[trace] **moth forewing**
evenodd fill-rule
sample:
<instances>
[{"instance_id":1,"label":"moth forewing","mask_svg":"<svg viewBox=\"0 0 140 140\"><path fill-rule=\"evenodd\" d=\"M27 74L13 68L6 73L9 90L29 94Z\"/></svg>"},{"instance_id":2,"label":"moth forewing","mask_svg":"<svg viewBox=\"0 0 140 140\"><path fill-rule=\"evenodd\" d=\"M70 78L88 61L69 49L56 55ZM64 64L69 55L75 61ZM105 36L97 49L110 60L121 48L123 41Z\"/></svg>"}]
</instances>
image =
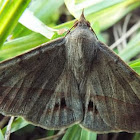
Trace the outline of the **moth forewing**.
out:
<instances>
[{"instance_id":1,"label":"moth forewing","mask_svg":"<svg viewBox=\"0 0 140 140\"><path fill-rule=\"evenodd\" d=\"M140 123L139 119L140 113L139 107L140 109L140 101L139 96L140 92L140 79L139 75L134 72L129 66L122 61L119 57L103 44L99 42L98 47L99 45L97 52L97 56L93 61L92 65L91 72L88 78L89 83L87 87L87 91L89 87L91 91L86 93L86 96L90 96L90 98L89 99L85 98L85 104L88 104L88 107L85 106L86 109L85 118L81 124L82 125L87 128L97 132L100 133L100 128L101 130L104 126L104 130L101 131L104 132L110 132L110 131L107 130L107 125L110 129L111 126L111 132L115 132L121 131L134 132L139 132L140 128ZM100 119L100 116L106 125L106 126L102 123L99 124L100 121L97 121L97 123L100 127L99 128L94 125L85 123L86 122L88 122L90 118L96 118ZM103 124L102 126L99 125ZM92 102L92 107L91 105Z\"/></svg>"},{"instance_id":2,"label":"moth forewing","mask_svg":"<svg viewBox=\"0 0 140 140\"><path fill-rule=\"evenodd\" d=\"M0 110L3 114L7 115L22 116L27 120L37 125L47 129L59 129L77 123L82 120L82 115L81 102L79 98L78 93L76 94L74 100L70 99L75 96L67 90L67 88L72 91L71 86L76 92L77 88L76 85L72 77L70 77L65 77L69 75L66 70L64 73L66 60L65 49L65 43L64 38L60 38L50 43L47 43L36 48L29 52L6 61L0 63ZM71 80L73 84L69 84ZM66 81L67 78L69 79ZM79 110L76 112L74 111ZM76 114L76 116L73 115Z\"/></svg>"}]
</instances>

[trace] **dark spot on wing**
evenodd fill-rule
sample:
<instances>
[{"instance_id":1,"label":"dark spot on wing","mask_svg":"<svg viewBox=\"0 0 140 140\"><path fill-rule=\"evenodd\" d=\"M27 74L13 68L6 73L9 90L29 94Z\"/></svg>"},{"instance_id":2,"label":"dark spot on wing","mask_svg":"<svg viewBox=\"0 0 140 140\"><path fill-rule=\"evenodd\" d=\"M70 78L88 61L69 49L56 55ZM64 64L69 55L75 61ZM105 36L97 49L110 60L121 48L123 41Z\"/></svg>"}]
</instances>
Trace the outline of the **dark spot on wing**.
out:
<instances>
[{"instance_id":1,"label":"dark spot on wing","mask_svg":"<svg viewBox=\"0 0 140 140\"><path fill-rule=\"evenodd\" d=\"M98 114L98 110L96 106L96 105L93 104L93 101L90 100L88 106L88 111L92 111L94 114Z\"/></svg>"},{"instance_id":2,"label":"dark spot on wing","mask_svg":"<svg viewBox=\"0 0 140 140\"><path fill-rule=\"evenodd\" d=\"M93 102L90 100L88 105L88 109L89 111L93 111Z\"/></svg>"},{"instance_id":3,"label":"dark spot on wing","mask_svg":"<svg viewBox=\"0 0 140 140\"><path fill-rule=\"evenodd\" d=\"M65 98L62 98L61 101L61 108L65 108L66 106Z\"/></svg>"},{"instance_id":4,"label":"dark spot on wing","mask_svg":"<svg viewBox=\"0 0 140 140\"><path fill-rule=\"evenodd\" d=\"M98 114L98 110L96 106L95 106L94 110L95 114Z\"/></svg>"},{"instance_id":5,"label":"dark spot on wing","mask_svg":"<svg viewBox=\"0 0 140 140\"><path fill-rule=\"evenodd\" d=\"M54 108L57 109L59 108L59 103L56 103Z\"/></svg>"}]
</instances>

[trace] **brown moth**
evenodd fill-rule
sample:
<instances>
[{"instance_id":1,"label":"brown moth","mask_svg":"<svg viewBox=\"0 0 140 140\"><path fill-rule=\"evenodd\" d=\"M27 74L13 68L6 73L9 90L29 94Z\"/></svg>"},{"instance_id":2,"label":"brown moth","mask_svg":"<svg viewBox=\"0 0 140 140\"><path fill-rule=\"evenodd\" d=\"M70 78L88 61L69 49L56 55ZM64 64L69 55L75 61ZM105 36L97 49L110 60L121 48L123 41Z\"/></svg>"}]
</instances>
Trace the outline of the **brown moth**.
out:
<instances>
[{"instance_id":1,"label":"brown moth","mask_svg":"<svg viewBox=\"0 0 140 140\"><path fill-rule=\"evenodd\" d=\"M78 123L83 127L99 133L124 131L131 132L140 132L140 76L135 72L113 52L104 44L98 40L89 23L82 14L79 20L74 25L75 29L69 32L66 36L42 45L26 53L6 61L0 63L0 112L5 115L21 116L35 125L48 129L58 129L65 128Z\"/></svg>"}]
</instances>

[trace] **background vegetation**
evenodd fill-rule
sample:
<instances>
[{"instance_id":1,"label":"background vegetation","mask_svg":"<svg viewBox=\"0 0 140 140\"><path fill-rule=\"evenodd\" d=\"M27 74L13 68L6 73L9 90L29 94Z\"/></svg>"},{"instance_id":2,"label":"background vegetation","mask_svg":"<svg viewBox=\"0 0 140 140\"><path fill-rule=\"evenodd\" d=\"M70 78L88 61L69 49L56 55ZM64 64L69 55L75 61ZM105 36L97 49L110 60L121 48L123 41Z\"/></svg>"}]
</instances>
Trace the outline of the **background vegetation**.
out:
<instances>
[{"instance_id":1,"label":"background vegetation","mask_svg":"<svg viewBox=\"0 0 140 140\"><path fill-rule=\"evenodd\" d=\"M60 31L66 30L70 29L73 25L75 18L79 18L82 10L84 7L86 19L90 21L92 27L100 40L107 44L125 61L138 73L140 74L140 7L140 1L138 0L74 0L25 0L19 0L21 1L13 0L1 0L0 3L0 61L8 59L25 52L30 50L30 49L39 45L46 42L65 35L66 34L59 34ZM88 131L78 126L80 125L75 125L70 128L66 130L54 131L46 130L32 125L27 122L21 118L16 118L11 125L11 133L10 140L31 140L40 139L45 140L44 137L48 137L53 139L72 140L118 140L116 139L138 140L140 139L140 135L138 134L119 133L115 134L111 134L97 135L96 133ZM0 140L4 140L4 138L8 124L9 117L0 116L1 120L0 125L1 128L0 133Z\"/></svg>"}]
</instances>

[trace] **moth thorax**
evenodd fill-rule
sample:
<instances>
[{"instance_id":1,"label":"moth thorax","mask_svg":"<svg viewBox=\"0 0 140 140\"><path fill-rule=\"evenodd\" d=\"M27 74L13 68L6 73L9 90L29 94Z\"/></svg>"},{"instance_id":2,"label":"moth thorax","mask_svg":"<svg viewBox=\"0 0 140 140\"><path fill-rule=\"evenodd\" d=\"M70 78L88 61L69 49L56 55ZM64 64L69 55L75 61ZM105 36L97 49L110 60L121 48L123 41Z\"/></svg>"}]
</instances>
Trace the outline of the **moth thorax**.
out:
<instances>
[{"instance_id":1,"label":"moth thorax","mask_svg":"<svg viewBox=\"0 0 140 140\"><path fill-rule=\"evenodd\" d=\"M89 53L87 52L90 51L90 48L87 47L82 44L84 44L83 42L83 38L82 40L78 39L74 41L76 42L74 43L69 43L69 45L67 45L67 52L68 66L72 71L75 76L76 79L79 84L85 77L88 71L91 64L91 57Z\"/></svg>"}]
</instances>

